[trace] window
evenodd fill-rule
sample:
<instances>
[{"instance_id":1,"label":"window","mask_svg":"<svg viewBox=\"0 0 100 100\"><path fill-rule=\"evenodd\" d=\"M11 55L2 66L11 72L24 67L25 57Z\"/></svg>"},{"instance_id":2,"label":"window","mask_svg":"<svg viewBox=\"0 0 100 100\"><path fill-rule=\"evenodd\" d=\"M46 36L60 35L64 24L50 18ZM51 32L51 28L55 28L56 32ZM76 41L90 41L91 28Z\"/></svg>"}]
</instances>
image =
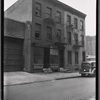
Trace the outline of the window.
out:
<instances>
[{"instance_id":1,"label":"window","mask_svg":"<svg viewBox=\"0 0 100 100\"><path fill-rule=\"evenodd\" d=\"M78 44L78 34L76 34L74 35L75 43L77 46Z\"/></svg>"},{"instance_id":2,"label":"window","mask_svg":"<svg viewBox=\"0 0 100 100\"><path fill-rule=\"evenodd\" d=\"M40 38L41 34L41 24L37 24L36 22L35 27L35 38Z\"/></svg>"},{"instance_id":3,"label":"window","mask_svg":"<svg viewBox=\"0 0 100 100\"><path fill-rule=\"evenodd\" d=\"M72 64L72 52L70 51L68 51L68 64Z\"/></svg>"},{"instance_id":4,"label":"window","mask_svg":"<svg viewBox=\"0 0 100 100\"><path fill-rule=\"evenodd\" d=\"M76 18L74 18L74 25L75 29L77 29L78 23Z\"/></svg>"},{"instance_id":5,"label":"window","mask_svg":"<svg viewBox=\"0 0 100 100\"><path fill-rule=\"evenodd\" d=\"M43 57L44 53L43 48L34 47L34 63L37 64L43 64Z\"/></svg>"},{"instance_id":6,"label":"window","mask_svg":"<svg viewBox=\"0 0 100 100\"><path fill-rule=\"evenodd\" d=\"M70 26L71 24L71 16L67 15L67 25Z\"/></svg>"},{"instance_id":7,"label":"window","mask_svg":"<svg viewBox=\"0 0 100 100\"><path fill-rule=\"evenodd\" d=\"M61 12L57 11L56 16L57 22L60 23L61 23Z\"/></svg>"},{"instance_id":8,"label":"window","mask_svg":"<svg viewBox=\"0 0 100 100\"><path fill-rule=\"evenodd\" d=\"M47 16L50 18L52 18L52 9L48 7L47 8Z\"/></svg>"},{"instance_id":9,"label":"window","mask_svg":"<svg viewBox=\"0 0 100 100\"><path fill-rule=\"evenodd\" d=\"M75 64L78 64L78 52L75 52Z\"/></svg>"},{"instance_id":10,"label":"window","mask_svg":"<svg viewBox=\"0 0 100 100\"><path fill-rule=\"evenodd\" d=\"M50 49L50 63L53 64L58 64L59 62L58 50L56 49L52 49L54 48Z\"/></svg>"},{"instance_id":11,"label":"window","mask_svg":"<svg viewBox=\"0 0 100 100\"><path fill-rule=\"evenodd\" d=\"M72 44L71 43L71 32L67 32L68 36L68 43Z\"/></svg>"},{"instance_id":12,"label":"window","mask_svg":"<svg viewBox=\"0 0 100 100\"><path fill-rule=\"evenodd\" d=\"M80 36L82 37L82 45L84 48L84 36Z\"/></svg>"},{"instance_id":13,"label":"window","mask_svg":"<svg viewBox=\"0 0 100 100\"><path fill-rule=\"evenodd\" d=\"M60 42L61 40L61 30L59 28L57 31L57 38Z\"/></svg>"},{"instance_id":14,"label":"window","mask_svg":"<svg viewBox=\"0 0 100 100\"><path fill-rule=\"evenodd\" d=\"M83 21L80 21L80 30L83 30Z\"/></svg>"},{"instance_id":15,"label":"window","mask_svg":"<svg viewBox=\"0 0 100 100\"><path fill-rule=\"evenodd\" d=\"M52 27L47 26L47 38L48 40L52 40Z\"/></svg>"},{"instance_id":16,"label":"window","mask_svg":"<svg viewBox=\"0 0 100 100\"><path fill-rule=\"evenodd\" d=\"M37 3L36 2L35 9L35 15L39 17L41 17L41 4Z\"/></svg>"}]
</instances>

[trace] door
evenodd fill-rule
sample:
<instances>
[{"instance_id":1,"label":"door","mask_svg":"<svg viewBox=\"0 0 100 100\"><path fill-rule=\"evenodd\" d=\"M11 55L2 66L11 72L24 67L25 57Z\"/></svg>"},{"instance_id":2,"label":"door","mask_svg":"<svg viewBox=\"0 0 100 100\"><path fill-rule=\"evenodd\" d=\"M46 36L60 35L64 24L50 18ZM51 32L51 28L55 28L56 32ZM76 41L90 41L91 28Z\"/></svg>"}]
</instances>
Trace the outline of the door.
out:
<instances>
[{"instance_id":1,"label":"door","mask_svg":"<svg viewBox=\"0 0 100 100\"><path fill-rule=\"evenodd\" d=\"M44 68L49 68L50 66L50 49L49 48L45 48L44 51Z\"/></svg>"},{"instance_id":2,"label":"door","mask_svg":"<svg viewBox=\"0 0 100 100\"><path fill-rule=\"evenodd\" d=\"M59 66L62 67L64 67L64 50L59 50L59 55L60 57L59 61L60 59L59 63L60 62Z\"/></svg>"},{"instance_id":3,"label":"door","mask_svg":"<svg viewBox=\"0 0 100 100\"><path fill-rule=\"evenodd\" d=\"M4 71L8 71L6 72L11 71L22 71L23 69L23 59L22 61L23 55L23 41L19 39L14 38L10 38L6 37L4 39Z\"/></svg>"}]
</instances>

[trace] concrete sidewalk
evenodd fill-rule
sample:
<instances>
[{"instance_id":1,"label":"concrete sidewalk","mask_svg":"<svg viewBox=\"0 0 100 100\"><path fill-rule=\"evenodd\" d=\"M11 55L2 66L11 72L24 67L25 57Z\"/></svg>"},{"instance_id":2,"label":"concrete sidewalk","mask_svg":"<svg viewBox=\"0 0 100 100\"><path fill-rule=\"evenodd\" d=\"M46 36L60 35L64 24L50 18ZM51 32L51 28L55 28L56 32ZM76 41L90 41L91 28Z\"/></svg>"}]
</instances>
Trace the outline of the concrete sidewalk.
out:
<instances>
[{"instance_id":1,"label":"concrete sidewalk","mask_svg":"<svg viewBox=\"0 0 100 100\"><path fill-rule=\"evenodd\" d=\"M78 77L81 75L78 73L63 73L59 72L51 73L34 73L20 72L4 72L4 86L18 85L23 84L27 84L37 82L42 82L54 80L64 79L69 78L73 78Z\"/></svg>"}]
</instances>

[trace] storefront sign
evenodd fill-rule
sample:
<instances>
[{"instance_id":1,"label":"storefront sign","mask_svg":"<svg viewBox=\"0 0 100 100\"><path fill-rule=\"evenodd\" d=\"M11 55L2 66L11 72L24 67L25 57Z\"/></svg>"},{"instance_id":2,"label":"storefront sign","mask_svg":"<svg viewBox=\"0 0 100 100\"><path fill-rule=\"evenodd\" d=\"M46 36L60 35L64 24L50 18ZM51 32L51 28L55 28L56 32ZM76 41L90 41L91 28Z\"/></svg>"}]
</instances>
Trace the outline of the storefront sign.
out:
<instances>
[{"instance_id":1,"label":"storefront sign","mask_svg":"<svg viewBox=\"0 0 100 100\"><path fill-rule=\"evenodd\" d=\"M50 49L50 55L58 55L58 50L56 49Z\"/></svg>"},{"instance_id":2,"label":"storefront sign","mask_svg":"<svg viewBox=\"0 0 100 100\"><path fill-rule=\"evenodd\" d=\"M34 69L43 69L43 65L34 65Z\"/></svg>"},{"instance_id":3,"label":"storefront sign","mask_svg":"<svg viewBox=\"0 0 100 100\"><path fill-rule=\"evenodd\" d=\"M57 64L56 66L51 66L51 68L58 68Z\"/></svg>"}]
</instances>

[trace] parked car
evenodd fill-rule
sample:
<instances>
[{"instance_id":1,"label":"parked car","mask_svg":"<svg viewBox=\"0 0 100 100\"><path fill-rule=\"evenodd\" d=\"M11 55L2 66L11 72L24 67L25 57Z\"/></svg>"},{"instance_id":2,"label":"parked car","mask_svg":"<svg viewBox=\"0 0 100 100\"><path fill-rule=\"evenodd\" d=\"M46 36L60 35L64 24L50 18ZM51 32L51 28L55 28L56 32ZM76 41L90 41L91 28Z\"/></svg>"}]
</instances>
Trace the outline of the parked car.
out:
<instances>
[{"instance_id":1,"label":"parked car","mask_svg":"<svg viewBox=\"0 0 100 100\"><path fill-rule=\"evenodd\" d=\"M81 74L81 76L90 75L94 75L95 77L96 73L96 61L84 61L83 63L82 61L81 67L79 71L79 74Z\"/></svg>"}]
</instances>

